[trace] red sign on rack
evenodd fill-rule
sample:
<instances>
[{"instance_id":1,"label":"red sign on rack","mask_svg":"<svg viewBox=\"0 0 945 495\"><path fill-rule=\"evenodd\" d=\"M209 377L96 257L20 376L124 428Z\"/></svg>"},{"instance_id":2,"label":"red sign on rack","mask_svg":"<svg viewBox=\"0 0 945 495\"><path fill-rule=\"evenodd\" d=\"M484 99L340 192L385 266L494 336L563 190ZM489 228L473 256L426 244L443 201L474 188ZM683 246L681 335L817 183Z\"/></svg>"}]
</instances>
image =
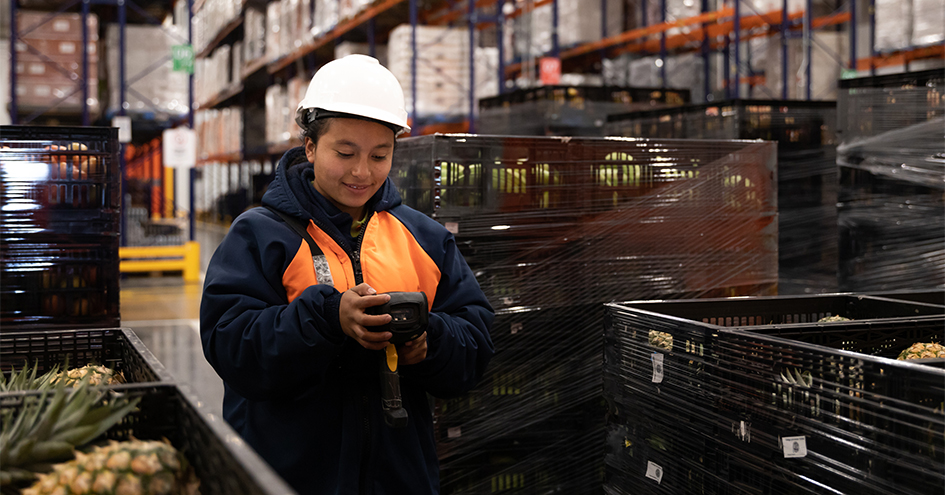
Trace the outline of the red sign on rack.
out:
<instances>
[{"instance_id":1,"label":"red sign on rack","mask_svg":"<svg viewBox=\"0 0 945 495\"><path fill-rule=\"evenodd\" d=\"M543 85L556 85L560 83L561 69L561 62L559 58L555 57L542 57L540 60L540 79Z\"/></svg>"}]
</instances>

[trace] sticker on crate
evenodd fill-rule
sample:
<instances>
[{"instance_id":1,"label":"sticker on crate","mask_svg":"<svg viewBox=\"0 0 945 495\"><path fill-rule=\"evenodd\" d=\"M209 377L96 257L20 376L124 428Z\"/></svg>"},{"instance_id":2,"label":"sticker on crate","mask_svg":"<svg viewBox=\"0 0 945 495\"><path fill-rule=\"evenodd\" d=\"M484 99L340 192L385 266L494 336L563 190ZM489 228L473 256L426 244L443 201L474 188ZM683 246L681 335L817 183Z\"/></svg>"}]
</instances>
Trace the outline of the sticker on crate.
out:
<instances>
[{"instance_id":1,"label":"sticker on crate","mask_svg":"<svg viewBox=\"0 0 945 495\"><path fill-rule=\"evenodd\" d=\"M748 443L752 442L751 441L751 423L743 420L740 420L738 424L733 424L732 429L738 439Z\"/></svg>"},{"instance_id":2,"label":"sticker on crate","mask_svg":"<svg viewBox=\"0 0 945 495\"><path fill-rule=\"evenodd\" d=\"M659 353L654 353L650 356L653 364L653 368L652 383L661 383L663 379L663 375L664 371L663 366L663 354Z\"/></svg>"},{"instance_id":3,"label":"sticker on crate","mask_svg":"<svg viewBox=\"0 0 945 495\"><path fill-rule=\"evenodd\" d=\"M807 453L806 440L806 436L793 436L791 437L785 437L781 438L781 441L784 458L799 458L806 457Z\"/></svg>"},{"instance_id":4,"label":"sticker on crate","mask_svg":"<svg viewBox=\"0 0 945 495\"><path fill-rule=\"evenodd\" d=\"M661 466L651 461L647 461L647 466L646 477L654 480L659 484L661 481L663 474L663 470Z\"/></svg>"}]
</instances>

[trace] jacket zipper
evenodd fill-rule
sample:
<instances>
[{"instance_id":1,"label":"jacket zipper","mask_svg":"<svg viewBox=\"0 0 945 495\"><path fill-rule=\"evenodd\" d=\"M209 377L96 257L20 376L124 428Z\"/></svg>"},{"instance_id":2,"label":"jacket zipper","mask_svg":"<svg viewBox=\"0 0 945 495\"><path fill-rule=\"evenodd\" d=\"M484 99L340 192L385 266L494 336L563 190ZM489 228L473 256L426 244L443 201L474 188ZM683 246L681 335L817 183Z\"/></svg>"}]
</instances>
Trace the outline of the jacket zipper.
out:
<instances>
[{"instance_id":1,"label":"jacket zipper","mask_svg":"<svg viewBox=\"0 0 945 495\"><path fill-rule=\"evenodd\" d=\"M363 495L368 495L373 492L370 488L368 472L371 450L372 429L370 419L370 399L367 393L362 393L361 401L362 415L362 438L359 480L359 493ZM348 253L352 263L356 285L363 283L363 275L360 262L360 251L366 229L368 224L373 216L373 212L369 212L356 241L356 245L353 253Z\"/></svg>"},{"instance_id":2,"label":"jacket zipper","mask_svg":"<svg viewBox=\"0 0 945 495\"><path fill-rule=\"evenodd\" d=\"M362 441L360 457L359 494L367 495L371 494L368 475L368 470L370 458L372 430L370 420L370 399L366 393L362 393L361 402L362 430ZM363 283L363 276L360 263L360 251L367 226L373 216L373 211L369 211L368 216L364 223L357 239L355 248L353 252L346 251L352 263L356 285ZM347 242L335 237L330 229L326 229L317 218L313 217L312 221L318 228L327 234L343 249Z\"/></svg>"}]
</instances>

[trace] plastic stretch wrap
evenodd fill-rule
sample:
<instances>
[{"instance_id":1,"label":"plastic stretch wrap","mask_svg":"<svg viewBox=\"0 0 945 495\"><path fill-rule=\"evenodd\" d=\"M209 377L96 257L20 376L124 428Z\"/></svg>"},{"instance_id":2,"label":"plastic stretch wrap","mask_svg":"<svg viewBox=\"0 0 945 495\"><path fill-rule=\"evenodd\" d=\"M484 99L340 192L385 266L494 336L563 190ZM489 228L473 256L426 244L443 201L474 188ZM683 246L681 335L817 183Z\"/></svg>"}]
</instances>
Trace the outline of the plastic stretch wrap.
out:
<instances>
[{"instance_id":1,"label":"plastic stretch wrap","mask_svg":"<svg viewBox=\"0 0 945 495\"><path fill-rule=\"evenodd\" d=\"M610 116L604 130L610 135L655 138L726 139L764 139L778 141L778 208L779 294L835 292L837 288L837 201L836 140L834 126L837 106L832 102L745 100L730 100L717 103L685 106Z\"/></svg>"},{"instance_id":2,"label":"plastic stretch wrap","mask_svg":"<svg viewBox=\"0 0 945 495\"><path fill-rule=\"evenodd\" d=\"M543 86L529 89L520 89L489 98L479 100L480 113L477 128L484 134L531 136L603 136L602 130L608 115L658 107L677 106L688 102L690 98L689 90L672 90L644 87L629 88L625 87L561 86Z\"/></svg>"},{"instance_id":3,"label":"plastic stretch wrap","mask_svg":"<svg viewBox=\"0 0 945 495\"><path fill-rule=\"evenodd\" d=\"M497 352L482 383L466 396L437 404L437 434L443 493L490 493L511 488L529 493L593 493L601 487L604 415L601 400L603 302L633 298L664 298L772 294L776 285L775 144L761 141L712 141L433 135L399 140L392 174L405 203L435 218L449 228L497 314L491 333Z\"/></svg>"},{"instance_id":4,"label":"plastic stretch wrap","mask_svg":"<svg viewBox=\"0 0 945 495\"><path fill-rule=\"evenodd\" d=\"M120 227L120 184L117 128L1 126L0 132L0 196L3 206L0 216L0 257L3 267L0 277L0 323L5 331L20 328L81 328L117 326L119 319L118 246Z\"/></svg>"},{"instance_id":5,"label":"plastic stretch wrap","mask_svg":"<svg viewBox=\"0 0 945 495\"><path fill-rule=\"evenodd\" d=\"M917 74L843 81L850 86L842 91L840 102L843 143L838 147L839 191L838 223L839 227L839 286L841 290L858 292L897 289L928 289L945 287L945 142L942 138L942 130L945 126L945 100L942 96L943 77L941 71L932 71L932 78ZM863 87L867 83L882 87Z\"/></svg>"},{"instance_id":6,"label":"plastic stretch wrap","mask_svg":"<svg viewBox=\"0 0 945 495\"><path fill-rule=\"evenodd\" d=\"M945 71L940 69L926 71L842 80L840 82L840 95L837 101L838 115L838 134L841 143L848 144L860 139L872 137L945 116Z\"/></svg>"},{"instance_id":7,"label":"plastic stretch wrap","mask_svg":"<svg viewBox=\"0 0 945 495\"><path fill-rule=\"evenodd\" d=\"M689 493L744 493L789 494L812 493L919 494L933 493L945 484L945 416L942 411L945 377L942 360L895 361L897 354L917 342L940 342L944 336L945 306L841 294L833 295L624 303L608 305L604 366L605 395L609 403L605 492L612 494ZM845 316L853 321L818 322L826 316Z\"/></svg>"}]
</instances>

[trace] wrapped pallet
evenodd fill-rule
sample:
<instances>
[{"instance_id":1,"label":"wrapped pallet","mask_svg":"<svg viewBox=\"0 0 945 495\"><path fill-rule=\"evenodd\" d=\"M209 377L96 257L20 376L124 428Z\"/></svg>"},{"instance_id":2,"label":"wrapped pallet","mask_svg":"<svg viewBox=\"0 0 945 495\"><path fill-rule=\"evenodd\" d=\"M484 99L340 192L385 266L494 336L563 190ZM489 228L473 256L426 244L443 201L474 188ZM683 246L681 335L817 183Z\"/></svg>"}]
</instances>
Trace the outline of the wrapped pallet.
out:
<instances>
[{"instance_id":1,"label":"wrapped pallet","mask_svg":"<svg viewBox=\"0 0 945 495\"><path fill-rule=\"evenodd\" d=\"M942 190L945 183L945 148L941 132L945 122L944 78L940 69L922 72L844 80L838 103L841 143L837 151L839 178L838 218L839 234L839 282L841 291L869 291L903 289L940 289L945 286L945 209Z\"/></svg>"},{"instance_id":2,"label":"wrapped pallet","mask_svg":"<svg viewBox=\"0 0 945 495\"><path fill-rule=\"evenodd\" d=\"M97 113L101 107L98 97L98 17L91 13L86 20L89 39L85 51L82 46L82 15L74 13L61 13L50 16L48 12L21 11L16 14L17 29L21 36L15 42L14 47L17 53L17 65L12 68L17 77L16 95L18 105L22 108L44 109L55 105L59 111L80 112L87 102L91 113ZM88 73L84 75L87 79L89 101L84 103L81 90L83 51L88 54Z\"/></svg>"},{"instance_id":3,"label":"wrapped pallet","mask_svg":"<svg viewBox=\"0 0 945 495\"><path fill-rule=\"evenodd\" d=\"M174 36L175 28L164 28L160 26L130 25L125 27L125 69L126 81L135 81L126 87L125 100L128 104L127 110L131 112L152 113L171 115L182 115L187 113L188 89L188 73L173 70L173 65L170 58L171 46L177 43L180 35ZM110 108L119 108L119 93L120 83L118 58L121 52L119 48L119 26L111 23L107 29L108 76L110 96ZM157 67L152 67L155 62L163 59L167 61Z\"/></svg>"},{"instance_id":4,"label":"wrapped pallet","mask_svg":"<svg viewBox=\"0 0 945 495\"><path fill-rule=\"evenodd\" d=\"M417 100L415 105L412 100L412 72L411 25L397 26L391 33L387 48L387 66L397 78L404 89L407 109L419 118L434 119L469 115L469 35L467 29L432 26L417 26L416 88ZM497 93L497 50L493 48L476 48L474 54L476 84L473 92L476 99Z\"/></svg>"},{"instance_id":5,"label":"wrapped pallet","mask_svg":"<svg viewBox=\"0 0 945 495\"><path fill-rule=\"evenodd\" d=\"M624 298L668 299L682 297L770 294L776 285L777 247L776 186L772 181L775 162L775 143L752 141L485 136L463 134L410 137L399 141L391 173L405 203L435 218L453 232L459 246L497 314L491 332L496 351L484 380L469 395L437 402L437 435L443 494L502 492L592 494L601 492L605 420L601 397L604 302Z\"/></svg>"}]
</instances>

